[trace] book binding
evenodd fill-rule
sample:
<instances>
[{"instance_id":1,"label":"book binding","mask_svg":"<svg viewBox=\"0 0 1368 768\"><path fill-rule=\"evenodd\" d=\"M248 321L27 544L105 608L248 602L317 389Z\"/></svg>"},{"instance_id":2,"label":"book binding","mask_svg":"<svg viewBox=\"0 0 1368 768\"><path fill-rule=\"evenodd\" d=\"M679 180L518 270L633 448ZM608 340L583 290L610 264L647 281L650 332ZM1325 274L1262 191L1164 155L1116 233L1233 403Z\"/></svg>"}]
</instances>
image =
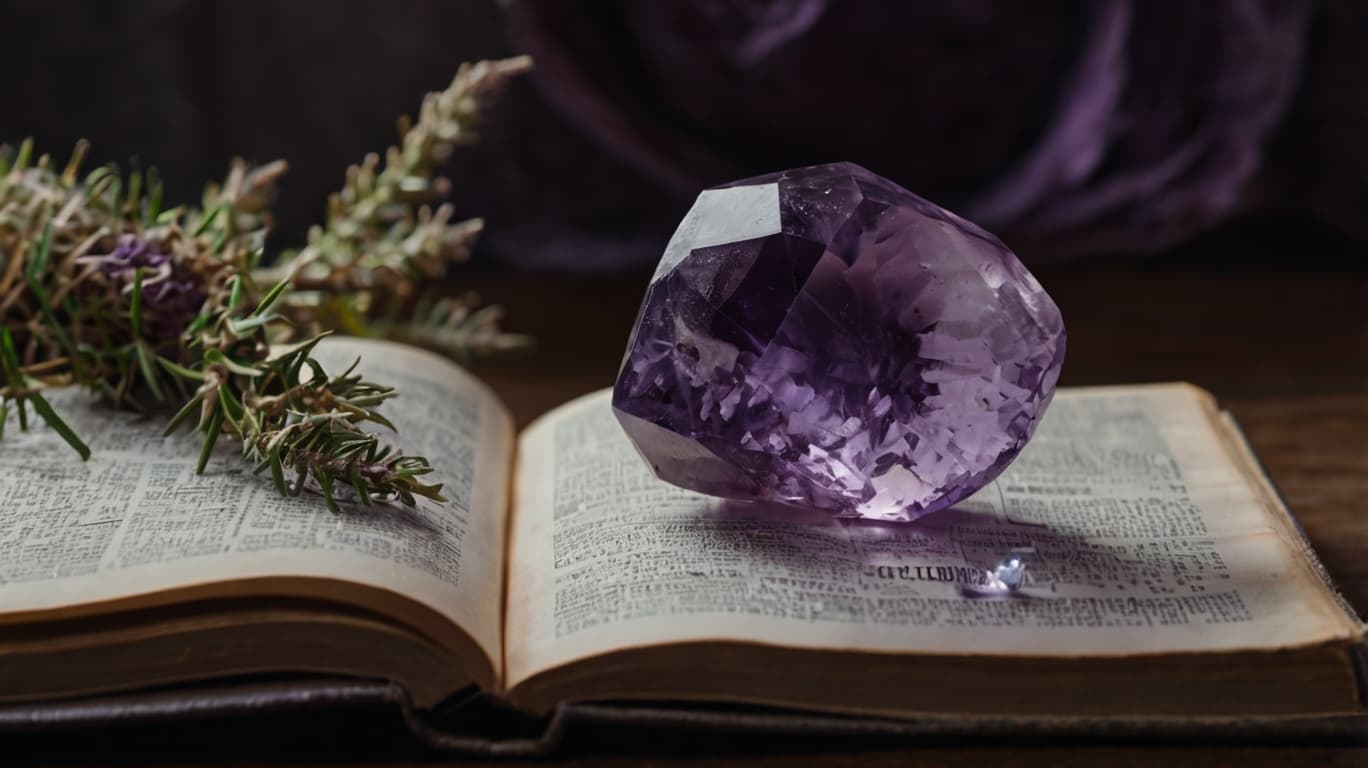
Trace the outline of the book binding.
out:
<instances>
[{"instance_id":1,"label":"book binding","mask_svg":"<svg viewBox=\"0 0 1368 768\"><path fill-rule=\"evenodd\" d=\"M1021 716L968 717L926 714L906 719L829 715L759 707L658 703L572 703L559 706L548 718L532 718L516 713L486 694L469 690L433 711L415 710L405 690L396 683L337 678L212 684L193 689L151 690L52 702L0 705L0 733L97 728L322 710L381 705L398 707L413 735L428 747L455 754L506 758L542 756L556 753L571 736L595 733L608 736L594 741L648 743L654 734L688 734L691 740L712 738L724 743L782 744L787 751L809 744L815 749L855 749L872 740L885 748L922 744L929 738L969 737L1005 741L1050 737L1099 741L1142 738L1169 741L1202 740L1368 744L1368 714L1266 718L1096 718Z\"/></svg>"}]
</instances>

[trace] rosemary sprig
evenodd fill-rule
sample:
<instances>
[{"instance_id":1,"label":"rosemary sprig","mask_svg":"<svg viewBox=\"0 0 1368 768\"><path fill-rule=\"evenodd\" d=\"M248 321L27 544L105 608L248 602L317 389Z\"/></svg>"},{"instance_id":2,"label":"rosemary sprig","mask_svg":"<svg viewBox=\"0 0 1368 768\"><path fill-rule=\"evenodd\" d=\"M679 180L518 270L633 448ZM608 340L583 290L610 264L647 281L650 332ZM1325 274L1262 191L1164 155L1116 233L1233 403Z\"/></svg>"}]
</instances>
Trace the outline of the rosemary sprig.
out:
<instances>
[{"instance_id":1,"label":"rosemary sprig","mask_svg":"<svg viewBox=\"0 0 1368 768\"><path fill-rule=\"evenodd\" d=\"M221 437L235 438L258 472L268 470L279 492L291 495L315 485L335 511L342 487L364 504L396 500L412 506L419 496L441 500L440 485L423 483L431 464L383 442L368 426L392 427L379 406L399 393L349 370L330 376L312 352L330 329L407 338L459 355L520 346L524 339L498 330L496 308L475 309L474 299L412 302L420 283L466 257L480 222L453 222L449 206L429 207L450 183L433 174L455 146L471 139L478 111L502 80L527 68L526 58L464 66L448 89L426 99L417 124L401 123L401 147L391 148L382 167L374 156L349 171L347 185L331 202L326 223L312 232L308 246L268 268L261 262L274 184L287 167L281 161L254 168L235 160L222 184L207 185L200 205L163 209L163 187L154 170L123 175L111 165L79 177L89 146L81 141L60 170L27 139L16 148L0 147L0 438L12 409L22 430L29 428L28 406L85 459L91 452L41 393L50 388L75 384L98 393L113 407L174 410L167 434L194 418L203 437L198 468L203 471Z\"/></svg>"},{"instance_id":2,"label":"rosemary sprig","mask_svg":"<svg viewBox=\"0 0 1368 768\"><path fill-rule=\"evenodd\" d=\"M399 120L400 143L381 154L372 154L347 170L344 188L330 197L325 222L310 231L307 245L299 252L287 252L279 264L257 276L264 281L289 276L296 289L287 300L287 313L303 326L340 328L350 333L403 339L443 351L459 358L526 347L530 339L498 329L498 309L480 308L474 294L445 299L444 313L418 313L419 304L430 308L439 298L423 287L444 276L451 265L465 261L484 223L478 219L454 221L451 205L432 205L448 193L451 183L437 172L458 146L474 141L480 112L507 79L531 68L529 57L462 65L448 88L425 97L415 123L404 117Z\"/></svg>"}]
</instances>

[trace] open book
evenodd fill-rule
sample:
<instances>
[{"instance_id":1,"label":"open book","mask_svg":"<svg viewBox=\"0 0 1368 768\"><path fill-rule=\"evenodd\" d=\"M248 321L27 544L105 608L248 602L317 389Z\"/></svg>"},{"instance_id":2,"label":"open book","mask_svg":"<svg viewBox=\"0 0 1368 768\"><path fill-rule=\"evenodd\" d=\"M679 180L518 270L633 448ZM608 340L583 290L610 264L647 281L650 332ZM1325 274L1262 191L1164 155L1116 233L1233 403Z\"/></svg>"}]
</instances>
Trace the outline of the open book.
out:
<instances>
[{"instance_id":1,"label":"open book","mask_svg":"<svg viewBox=\"0 0 1368 768\"><path fill-rule=\"evenodd\" d=\"M450 501L381 509L347 505L335 515L316 497L281 498L225 444L204 476L194 475L197 436L160 437L161 421L99 409L75 391L55 399L95 450L84 464L45 429L6 435L0 467L0 703L31 702L246 675L318 673L397 681L421 709L473 684L529 713L544 713L567 701L735 702L896 718L925 714L1118 718L1280 718L1364 713L1363 681L1355 675L1365 628L1336 594L1232 423L1201 390L1182 384L1060 390L1034 440L1001 478L957 508L908 525L847 522L719 501L673 488L654 478L620 431L603 391L549 412L519 436L496 396L457 366L421 351L387 343L345 339L325 342L319 357L343 367L357 355L403 393L387 407L404 444L431 457ZM1027 562L1028 581L1016 592L993 589L989 569L1009 552Z\"/></svg>"}]
</instances>

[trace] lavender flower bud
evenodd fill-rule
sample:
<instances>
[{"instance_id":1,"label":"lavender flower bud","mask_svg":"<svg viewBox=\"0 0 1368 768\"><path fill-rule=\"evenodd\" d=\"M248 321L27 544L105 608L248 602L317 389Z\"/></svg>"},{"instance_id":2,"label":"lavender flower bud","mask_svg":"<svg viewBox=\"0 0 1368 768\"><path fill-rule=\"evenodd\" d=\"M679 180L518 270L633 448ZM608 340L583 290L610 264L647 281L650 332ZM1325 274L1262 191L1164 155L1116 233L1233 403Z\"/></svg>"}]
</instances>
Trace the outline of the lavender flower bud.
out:
<instances>
[{"instance_id":1,"label":"lavender flower bud","mask_svg":"<svg viewBox=\"0 0 1368 768\"><path fill-rule=\"evenodd\" d=\"M100 269L120 291L131 290L137 270L143 269L142 293L143 337L154 341L170 339L180 336L200 310L208 294L190 271L179 267L173 255L161 252L159 244L128 233L119 237L113 251L108 254L86 256L81 261L97 263Z\"/></svg>"}]
</instances>

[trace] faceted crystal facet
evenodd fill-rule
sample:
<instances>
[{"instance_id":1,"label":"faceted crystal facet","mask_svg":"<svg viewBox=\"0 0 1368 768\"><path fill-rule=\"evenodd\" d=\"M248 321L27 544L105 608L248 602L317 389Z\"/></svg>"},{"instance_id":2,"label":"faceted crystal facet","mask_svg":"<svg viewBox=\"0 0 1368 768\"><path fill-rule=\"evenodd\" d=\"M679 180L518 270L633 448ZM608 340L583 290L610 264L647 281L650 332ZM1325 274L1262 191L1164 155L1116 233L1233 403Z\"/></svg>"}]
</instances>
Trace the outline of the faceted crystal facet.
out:
<instances>
[{"instance_id":1,"label":"faceted crystal facet","mask_svg":"<svg viewBox=\"0 0 1368 768\"><path fill-rule=\"evenodd\" d=\"M995 478L1026 444L1052 396L1064 357L1065 335L1059 310L1035 279L999 240L974 225L857 166L840 162L754 178L703 192L671 238L641 308L613 394L614 411L628 435L659 477L681 487L721 497L775 501L822 509L840 515L906 521L957 503Z\"/></svg>"}]
</instances>

